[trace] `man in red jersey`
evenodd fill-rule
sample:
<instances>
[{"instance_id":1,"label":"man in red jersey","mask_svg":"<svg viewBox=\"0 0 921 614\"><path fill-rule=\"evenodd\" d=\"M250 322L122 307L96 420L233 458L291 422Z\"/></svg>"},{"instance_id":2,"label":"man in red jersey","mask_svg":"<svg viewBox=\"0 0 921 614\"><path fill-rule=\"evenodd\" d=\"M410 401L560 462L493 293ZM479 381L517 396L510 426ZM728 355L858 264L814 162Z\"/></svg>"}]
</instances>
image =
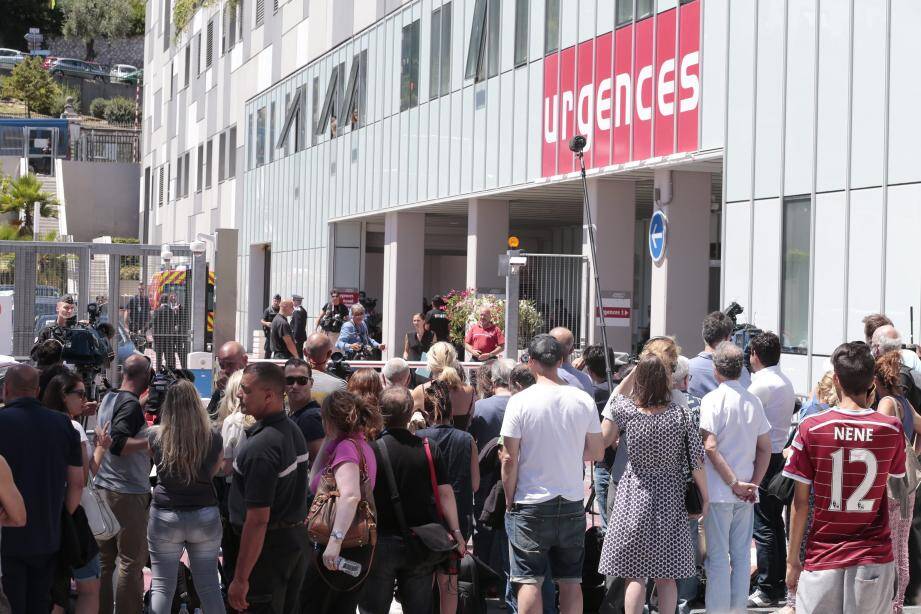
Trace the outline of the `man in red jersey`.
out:
<instances>
[{"instance_id":1,"label":"man in red jersey","mask_svg":"<svg viewBox=\"0 0 921 614\"><path fill-rule=\"evenodd\" d=\"M866 408L873 403L874 360L867 344L856 342L839 345L832 357L835 387L840 400L838 406L803 420L793 444L793 452L782 474L797 482L792 506L786 580L788 588L796 591L796 613L831 612L847 614L880 614L891 611L896 572L891 547L886 488L888 477L902 477L905 472L904 435L899 421ZM810 490L814 490L814 517L806 545L805 572L798 558L807 520Z\"/></svg>"}]
</instances>

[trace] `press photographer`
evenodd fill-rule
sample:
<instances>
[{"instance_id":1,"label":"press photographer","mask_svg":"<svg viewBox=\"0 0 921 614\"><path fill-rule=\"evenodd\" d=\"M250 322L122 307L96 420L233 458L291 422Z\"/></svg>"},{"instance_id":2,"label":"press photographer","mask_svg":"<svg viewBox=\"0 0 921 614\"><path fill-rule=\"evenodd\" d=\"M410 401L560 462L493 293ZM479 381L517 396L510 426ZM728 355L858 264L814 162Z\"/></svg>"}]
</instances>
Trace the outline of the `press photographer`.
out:
<instances>
[{"instance_id":1,"label":"press photographer","mask_svg":"<svg viewBox=\"0 0 921 614\"><path fill-rule=\"evenodd\" d=\"M324 305L320 314L318 315L315 327L316 330L322 330L330 339L332 343L336 343L343 325L348 319L348 309L343 303L340 294L336 289L330 291L330 301Z\"/></svg>"},{"instance_id":2,"label":"press photographer","mask_svg":"<svg viewBox=\"0 0 921 614\"><path fill-rule=\"evenodd\" d=\"M336 347L344 353L347 359L351 360L366 359L372 359L375 350L384 351L387 345L379 343L370 336L368 327L365 322L366 310L359 302L351 307L351 319L343 325Z\"/></svg>"}]
</instances>

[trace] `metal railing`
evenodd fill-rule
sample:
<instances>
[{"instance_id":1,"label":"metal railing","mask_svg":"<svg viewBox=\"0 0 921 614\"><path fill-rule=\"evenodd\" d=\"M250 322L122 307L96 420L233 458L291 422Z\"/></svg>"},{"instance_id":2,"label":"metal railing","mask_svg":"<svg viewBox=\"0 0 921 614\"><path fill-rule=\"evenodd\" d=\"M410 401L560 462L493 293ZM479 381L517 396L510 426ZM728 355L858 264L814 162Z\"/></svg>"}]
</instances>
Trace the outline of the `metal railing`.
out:
<instances>
[{"instance_id":1,"label":"metal railing","mask_svg":"<svg viewBox=\"0 0 921 614\"><path fill-rule=\"evenodd\" d=\"M578 349L584 347L587 333L585 318L588 302L588 258L581 254L539 254L525 253L528 262L520 269L519 299L533 301L541 317L541 324L532 334L545 333L556 327L562 326L572 330ZM529 338L519 334L519 349L525 348Z\"/></svg>"},{"instance_id":2,"label":"metal railing","mask_svg":"<svg viewBox=\"0 0 921 614\"><path fill-rule=\"evenodd\" d=\"M94 162L119 162L136 163L140 161L140 131L132 129L111 130L107 129L92 129L82 128L78 139L73 144L72 159L79 161Z\"/></svg>"}]
</instances>

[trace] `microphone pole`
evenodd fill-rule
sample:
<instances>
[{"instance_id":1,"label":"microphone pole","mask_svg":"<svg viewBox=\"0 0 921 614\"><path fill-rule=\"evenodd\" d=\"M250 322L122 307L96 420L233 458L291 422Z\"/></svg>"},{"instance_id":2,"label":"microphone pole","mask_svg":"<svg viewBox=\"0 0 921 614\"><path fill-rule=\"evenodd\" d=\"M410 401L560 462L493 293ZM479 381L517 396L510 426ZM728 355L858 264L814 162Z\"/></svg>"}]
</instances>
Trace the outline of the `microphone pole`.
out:
<instances>
[{"instance_id":1,"label":"microphone pole","mask_svg":"<svg viewBox=\"0 0 921 614\"><path fill-rule=\"evenodd\" d=\"M613 374L606 329L606 321L601 293L601 287L598 269L598 262L594 226L590 209L590 205L583 154L584 149L587 143L586 136L576 135L570 140L569 147L579 161L583 195L584 212L590 248L591 265L594 277L596 305L599 315L603 350L605 359L606 379L609 391L613 394Z\"/></svg>"}]
</instances>

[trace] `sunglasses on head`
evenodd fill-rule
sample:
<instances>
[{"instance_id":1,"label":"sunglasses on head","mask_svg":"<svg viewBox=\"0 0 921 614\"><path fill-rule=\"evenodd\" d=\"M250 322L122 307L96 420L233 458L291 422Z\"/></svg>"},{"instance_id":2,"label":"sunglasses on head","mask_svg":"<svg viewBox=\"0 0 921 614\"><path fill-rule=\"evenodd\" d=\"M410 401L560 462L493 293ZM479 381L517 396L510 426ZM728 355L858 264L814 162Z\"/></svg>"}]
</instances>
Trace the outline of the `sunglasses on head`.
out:
<instances>
[{"instance_id":1,"label":"sunglasses on head","mask_svg":"<svg viewBox=\"0 0 921 614\"><path fill-rule=\"evenodd\" d=\"M293 385L297 384L303 386L309 385L308 383L312 382L312 378L305 376L286 376L285 380L287 385Z\"/></svg>"}]
</instances>

